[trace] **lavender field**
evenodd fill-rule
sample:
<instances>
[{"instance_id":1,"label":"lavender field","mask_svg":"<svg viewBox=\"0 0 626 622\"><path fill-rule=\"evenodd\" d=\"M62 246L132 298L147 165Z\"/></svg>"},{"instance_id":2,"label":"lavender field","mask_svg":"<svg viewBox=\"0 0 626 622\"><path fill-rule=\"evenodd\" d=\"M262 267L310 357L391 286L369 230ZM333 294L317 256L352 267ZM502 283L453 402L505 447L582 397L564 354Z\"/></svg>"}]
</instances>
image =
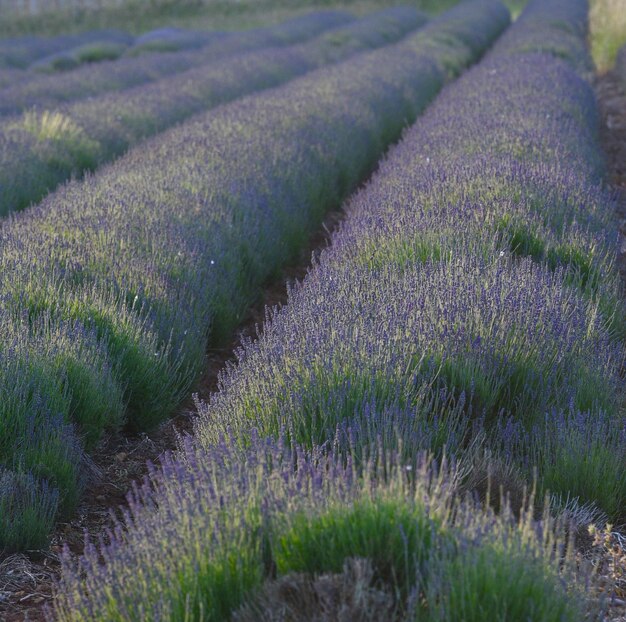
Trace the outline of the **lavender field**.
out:
<instances>
[{"instance_id":1,"label":"lavender field","mask_svg":"<svg viewBox=\"0 0 626 622\"><path fill-rule=\"evenodd\" d=\"M437 14L415 4L355 14L342 5L240 32L163 26L144 33L102 28L78 34L0 38L0 589L0 618L8 620L109 621L540 621L619 620L626 615L626 320L617 210L622 197L610 177L590 50L587 0L530 0L515 18L500 0L464 0ZM326 232L281 305L266 307L262 321L232 351L230 344L267 292L278 286L324 228ZM122 506L99 492L112 464L151 442L155 450L136 459L144 478L125 477ZM88 517L94 495L111 516L96 523ZM626 87L626 55L621 50L612 75ZM208 371L214 352L221 352L220 370ZM184 414L185 428L167 428Z\"/></svg>"}]
</instances>

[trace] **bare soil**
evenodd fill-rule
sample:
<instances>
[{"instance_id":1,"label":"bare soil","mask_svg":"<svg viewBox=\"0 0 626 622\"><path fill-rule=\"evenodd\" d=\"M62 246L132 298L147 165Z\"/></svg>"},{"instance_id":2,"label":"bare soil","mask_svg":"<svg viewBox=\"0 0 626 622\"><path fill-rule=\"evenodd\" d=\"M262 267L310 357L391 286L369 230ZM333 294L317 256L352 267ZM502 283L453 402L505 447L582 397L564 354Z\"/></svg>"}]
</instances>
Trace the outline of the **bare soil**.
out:
<instances>
[{"instance_id":1,"label":"bare soil","mask_svg":"<svg viewBox=\"0 0 626 622\"><path fill-rule=\"evenodd\" d=\"M616 210L619 230L621 234L618 258L618 263L623 279L626 284L626 84L622 84L613 73L610 72L596 78L595 87L601 113L600 137L606 155L609 174L609 183L615 191L617 198Z\"/></svg>"},{"instance_id":2,"label":"bare soil","mask_svg":"<svg viewBox=\"0 0 626 622\"><path fill-rule=\"evenodd\" d=\"M608 182L616 192L616 213L620 236L617 264L626 287L626 84L620 82L612 71L597 77L594 84L601 115L600 137L606 157L609 174ZM614 597L607 619L616 622L626 622L626 537L622 534L614 534L612 540L607 542L601 570L611 584Z\"/></svg>"}]
</instances>

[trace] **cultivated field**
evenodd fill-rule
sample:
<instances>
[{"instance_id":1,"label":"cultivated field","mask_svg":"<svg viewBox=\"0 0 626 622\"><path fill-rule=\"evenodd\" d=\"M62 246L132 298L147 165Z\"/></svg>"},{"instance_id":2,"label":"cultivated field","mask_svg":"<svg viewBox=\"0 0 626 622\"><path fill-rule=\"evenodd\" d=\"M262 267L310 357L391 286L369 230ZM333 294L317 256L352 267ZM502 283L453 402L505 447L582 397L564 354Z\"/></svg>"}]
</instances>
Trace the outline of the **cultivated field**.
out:
<instances>
[{"instance_id":1,"label":"cultivated field","mask_svg":"<svg viewBox=\"0 0 626 622\"><path fill-rule=\"evenodd\" d=\"M621 7L606 0L532 0L525 6L485 0L385 7L383 2L283 3L275 1L261 21L258 6L220 2L151 3L139 18L123 23L137 2L62 2L54 9L5 1L0 56L0 616L1 620L112 621L565 621L626 619L626 328L624 248L626 189L626 49ZM63 30L57 21L72 16L74 27Z\"/></svg>"}]
</instances>

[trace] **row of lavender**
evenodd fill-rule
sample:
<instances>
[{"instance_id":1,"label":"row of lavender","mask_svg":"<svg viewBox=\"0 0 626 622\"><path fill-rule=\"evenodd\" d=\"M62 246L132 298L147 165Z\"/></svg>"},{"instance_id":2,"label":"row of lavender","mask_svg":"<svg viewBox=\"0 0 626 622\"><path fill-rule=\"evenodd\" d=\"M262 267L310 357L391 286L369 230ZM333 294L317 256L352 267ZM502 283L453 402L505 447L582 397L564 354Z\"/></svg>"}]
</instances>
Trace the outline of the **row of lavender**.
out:
<instances>
[{"instance_id":1,"label":"row of lavender","mask_svg":"<svg viewBox=\"0 0 626 622\"><path fill-rule=\"evenodd\" d=\"M117 30L104 30L100 31L88 31L83 33L53 37L24 36L0 40L0 68L26 68L37 61L47 56L78 46L87 44L94 40L110 43L128 43L134 39L131 35Z\"/></svg>"},{"instance_id":2,"label":"row of lavender","mask_svg":"<svg viewBox=\"0 0 626 622\"><path fill-rule=\"evenodd\" d=\"M229 35L225 38L220 38L197 50L172 53L155 53L92 66L86 66L61 75L42 75L35 79L0 90L0 115L18 114L30 107L53 107L63 103L143 84L201 65L227 57L272 46L278 47L290 45L307 40L333 28L346 25L355 19L345 12L322 11L292 19L277 25Z\"/></svg>"},{"instance_id":3,"label":"row of lavender","mask_svg":"<svg viewBox=\"0 0 626 622\"><path fill-rule=\"evenodd\" d=\"M91 31L77 35L65 35L52 38L33 37L31 36L0 40L0 89L36 80L40 73L50 73L75 69L81 65L117 59L124 55L136 56L140 54L155 52L171 52L202 47L220 38L227 37L225 33L196 32L165 28L146 33L136 38L130 34L119 31Z\"/></svg>"},{"instance_id":4,"label":"row of lavender","mask_svg":"<svg viewBox=\"0 0 626 622\"><path fill-rule=\"evenodd\" d=\"M622 408L625 323L621 281L614 265L618 237L610 197L600 188L604 166L596 133L598 120L592 88L562 59L563 42L577 32L579 47L571 59L578 67L584 50L585 6L553 0L545 6L536 1L481 66L449 88L386 161L373 184L354 199L347 222L317 266L292 296L291 304L268 323L261 339L244 350L238 367L224 376L219 394L201 409L205 417L196 434L208 446L228 432L244 440L251 427L263 437L287 430L295 442L320 445L339 427L360 443L382 438L391 443L399 431L407 457L422 448L481 462L486 454L504 466L503 484L514 492L538 470L539 491L552 493L554 506L578 506L618 521L626 520L626 481L622 475L626 451L626 432ZM533 52L537 24L543 22L542 47L551 54Z\"/></svg>"},{"instance_id":5,"label":"row of lavender","mask_svg":"<svg viewBox=\"0 0 626 622\"><path fill-rule=\"evenodd\" d=\"M306 43L284 48L272 48L213 62L149 84L68 105L53 112L30 111L18 118L8 118L0 123L0 215L21 209L44 196L47 191L63 181L122 153L140 140L164 130L193 115L252 92L278 85L306 72L347 58L361 51L374 49L395 41L425 23L426 17L414 8L400 7L378 12L330 31ZM317 30L317 16L312 15L312 23Z\"/></svg>"},{"instance_id":6,"label":"row of lavender","mask_svg":"<svg viewBox=\"0 0 626 622\"><path fill-rule=\"evenodd\" d=\"M74 69L84 63L91 63L117 59L123 56L137 56L148 53L157 52L173 52L200 48L213 43L218 40L226 41L228 37L227 33L204 31L195 31L176 28L163 28L144 33L136 38L125 33L120 33L117 39L110 37L101 37L97 32L86 42L43 57L31 65L30 69L40 72L50 73Z\"/></svg>"},{"instance_id":7,"label":"row of lavender","mask_svg":"<svg viewBox=\"0 0 626 622\"><path fill-rule=\"evenodd\" d=\"M553 2L534 2L486 60L443 94L386 160L373 183L352 201L347 221L302 286L292 293L290 304L267 322L262 338L242 350L238 366L227 373L211 403L200 407L204 417L195 433L205 450L227 435L246 445L252 429L260 437L286 435L295 442L318 447L338 432L353 449L378 443L400 452L407 461L422 449L460 458L473 473L466 483L474 486L487 465L519 506L524 483L531 483L536 467L540 494L551 493L550 507L577 512L580 519L626 520L626 423L623 412L624 339L626 332L622 285L614 264L618 237L611 198L601 187L604 165L597 134L598 116L592 89L571 67L585 75L589 66L585 43L586 3Z\"/></svg>"},{"instance_id":8,"label":"row of lavender","mask_svg":"<svg viewBox=\"0 0 626 622\"><path fill-rule=\"evenodd\" d=\"M489 469L505 492L517 495L537 465L540 493L550 491L544 511L567 509L580 520L595 516L589 504L622 521L626 500L623 466L626 455L620 369L624 362L623 319L613 258L615 250L610 201L599 185L603 169L596 135L597 115L591 87L560 57L564 40L579 41L574 63L584 51L585 1L535 0L480 66L447 88L386 159L371 183L351 201L347 220L302 284L291 292L289 305L269 315L261 337L241 350L238 363L223 375L219 392L201 410L195 433L131 498L127 517L99 547L90 546L76 563L67 558L56 612L60 620L280 620L295 612L318 607L332 620L334 611L361 603L361 619L420 620L516 620L557 621L601 618L599 608L592 612L568 553L550 535L562 531L533 505L511 498L521 519L458 498L458 492L479 487ZM420 457L424 451L456 458L457 469L436 468ZM327 591L346 585L345 601L324 600L324 590L310 575L336 573L318 580ZM543 54L530 51L540 26ZM362 596L351 599L350 586Z\"/></svg>"},{"instance_id":9,"label":"row of lavender","mask_svg":"<svg viewBox=\"0 0 626 622\"><path fill-rule=\"evenodd\" d=\"M507 24L508 12L499 4L481 0L443 15L403 42L312 73L278 89L240 100L189 122L136 149L92 178L67 185L40 205L11 219L0 231L0 308L4 339L0 372L1 410L0 457L5 469L0 492L0 539L3 547L31 546L45 537L59 505L65 511L75 503L84 473L82 446L92 447L103 431L126 423L136 429L148 428L168 415L187 390L201 367L207 342L216 343L233 329L263 282L295 254L325 213L356 187L408 121L412 121L450 77L476 58Z\"/></svg>"},{"instance_id":10,"label":"row of lavender","mask_svg":"<svg viewBox=\"0 0 626 622\"><path fill-rule=\"evenodd\" d=\"M349 437L371 442L380 437L392 441L399 429L407 457L422 449L464 456L467 446L507 465L507 486L532 479L533 467L539 468L539 490L553 493L553 503L592 506L614 520L626 520L626 481L623 477L626 442L622 408L625 323L621 281L614 265L618 240L611 199L601 187L604 164L596 134L598 118L592 89L561 57L563 40L577 32L580 48L571 58L578 67L584 51L585 3L534 2L482 65L451 86L386 160L373 183L353 200L347 221L304 284L292 293L291 303L267 324L262 338L245 348L238 366L223 377L220 392L201 409L205 416L196 434L207 447L227 433L245 439L247 430L276 437L284 429L298 443L321 444L339 427L349 426ZM538 23L545 24L541 38L545 54L533 52Z\"/></svg>"},{"instance_id":11,"label":"row of lavender","mask_svg":"<svg viewBox=\"0 0 626 622\"><path fill-rule=\"evenodd\" d=\"M253 39L266 30L277 35L280 30L272 27L244 33L234 33L206 31L197 31L171 27L161 28L135 36L119 30L97 30L53 37L24 36L0 40L0 69L12 69L17 71L30 69L41 72L64 71L75 68L82 63L97 62L103 60L114 60L123 55L132 56L155 52L171 52L201 48L219 41L227 46L232 46L231 37L238 47L248 34ZM344 23L351 18L348 14L336 12L326 12L327 16Z\"/></svg>"},{"instance_id":12,"label":"row of lavender","mask_svg":"<svg viewBox=\"0 0 626 622\"><path fill-rule=\"evenodd\" d=\"M17 69L9 68L0 68L0 89L13 85L22 84L37 77L36 73Z\"/></svg>"},{"instance_id":13,"label":"row of lavender","mask_svg":"<svg viewBox=\"0 0 626 622\"><path fill-rule=\"evenodd\" d=\"M74 68L83 63L114 59L119 57L127 48L133 37L122 32L114 31L92 31L80 37L78 46L76 40L71 36L67 42L58 45L66 45L75 46L65 51L57 51L31 64L32 70L17 67L11 62L14 55L18 58L26 52L25 63L30 64L28 58L35 58L41 53L39 40L29 37L5 40L0 40L0 89L14 85L25 83L36 79L41 71L47 72ZM47 47L48 41L44 40L43 45L44 51Z\"/></svg>"}]
</instances>

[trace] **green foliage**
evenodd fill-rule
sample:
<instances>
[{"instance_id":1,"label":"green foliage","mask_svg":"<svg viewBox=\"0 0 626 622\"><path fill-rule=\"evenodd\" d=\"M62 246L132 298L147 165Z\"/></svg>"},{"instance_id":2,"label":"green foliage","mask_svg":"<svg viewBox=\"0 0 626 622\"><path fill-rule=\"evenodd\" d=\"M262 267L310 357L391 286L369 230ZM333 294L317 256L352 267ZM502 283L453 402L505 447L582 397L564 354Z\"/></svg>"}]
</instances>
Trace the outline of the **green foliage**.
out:
<instances>
[{"instance_id":1,"label":"green foliage","mask_svg":"<svg viewBox=\"0 0 626 622\"><path fill-rule=\"evenodd\" d=\"M127 45L110 42L93 42L95 43L86 44L77 48L73 51L73 55L76 59L78 63L88 63L101 62L107 60L114 60L120 57L128 47Z\"/></svg>"},{"instance_id":2,"label":"green foliage","mask_svg":"<svg viewBox=\"0 0 626 622\"><path fill-rule=\"evenodd\" d=\"M372 270L381 269L388 265L392 265L400 267L413 265L417 263L425 263L429 261L440 261L444 252L439 238L441 232L436 236L430 236L426 234L422 237L409 239L405 237L394 238L386 238L381 241L377 240L373 244L366 240L364 247L359 250L359 256L356 261Z\"/></svg>"},{"instance_id":3,"label":"green foliage","mask_svg":"<svg viewBox=\"0 0 626 622\"><path fill-rule=\"evenodd\" d=\"M42 548L46 545L49 533L53 525L58 502L55 494L48 498L47 503L41 503L41 498L46 496L47 491L41 489L42 484L37 485L31 476L18 472L7 471L0 468L0 554L22 551L26 548L34 549ZM34 499L34 494L38 495L40 499Z\"/></svg>"},{"instance_id":4,"label":"green foliage","mask_svg":"<svg viewBox=\"0 0 626 622\"><path fill-rule=\"evenodd\" d=\"M420 506L404 502L397 498L375 500L365 498L354 502L351 506L338 505L319 516L301 513L290 518L289 529L275 538L273 552L278 573L285 574L295 571L311 573L341 572L345 558L358 557L372 560L377 580L392 585L404 599L426 570L425 563L436 540L441 537L437 523L427 517Z\"/></svg>"},{"instance_id":5,"label":"green foliage","mask_svg":"<svg viewBox=\"0 0 626 622\"><path fill-rule=\"evenodd\" d=\"M433 574L438 577L427 590L426 611L420 611L414 618L420 622L455 622L460 619L466 622L482 622L486 620L532 620L536 622L576 622L582 619L580 604L565 592L556 573L547 567L543 559L534 559L531 550L511 550L517 545L505 542L494 546L486 543L446 559L445 554L434 565Z\"/></svg>"},{"instance_id":6,"label":"green foliage","mask_svg":"<svg viewBox=\"0 0 626 622\"><path fill-rule=\"evenodd\" d=\"M590 44L596 66L600 73L610 69L614 62L618 51L626 42L626 13L622 0L591 0L590 13Z\"/></svg>"},{"instance_id":7,"label":"green foliage","mask_svg":"<svg viewBox=\"0 0 626 622\"><path fill-rule=\"evenodd\" d=\"M545 252L545 244L534 231L531 230L527 225L520 223L512 223L511 217L507 215L502 218L496 225L496 229L504 234L505 238L508 242L508 247L514 254L522 256L530 256L534 259L539 261L543 259Z\"/></svg>"},{"instance_id":8,"label":"green foliage","mask_svg":"<svg viewBox=\"0 0 626 622\"><path fill-rule=\"evenodd\" d=\"M626 480L623 476L623 465L626 458L624 447L619 442L620 430L612 428L602 416L596 415L598 431L592 436L585 429L573 426L566 421L560 424L562 428L559 434L546 435L544 441L535 445L532 458L541 476L539 481L542 492L553 494L559 502L566 503L570 498L582 506L586 505L598 508L613 520L621 521L626 518Z\"/></svg>"}]
</instances>

